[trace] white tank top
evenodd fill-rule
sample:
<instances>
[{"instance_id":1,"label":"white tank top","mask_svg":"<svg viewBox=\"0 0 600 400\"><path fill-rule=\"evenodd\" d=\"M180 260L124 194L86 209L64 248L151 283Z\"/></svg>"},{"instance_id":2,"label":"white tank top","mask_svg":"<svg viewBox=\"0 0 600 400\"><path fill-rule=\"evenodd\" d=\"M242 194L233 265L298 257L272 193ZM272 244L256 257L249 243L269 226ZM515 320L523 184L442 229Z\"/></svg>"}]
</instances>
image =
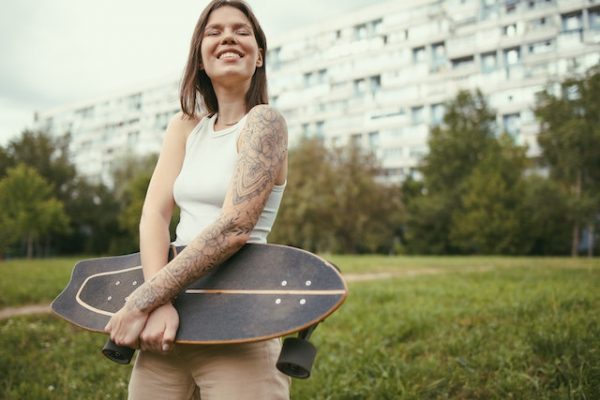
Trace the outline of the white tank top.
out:
<instances>
[{"instance_id":1,"label":"white tank top","mask_svg":"<svg viewBox=\"0 0 600 400\"><path fill-rule=\"evenodd\" d=\"M173 191L174 199L180 210L180 220L177 227L175 245L187 245L205 228L216 220L220 214L224 200L232 178L237 158L237 140L247 118L247 114L235 125L215 133L214 128L216 114L211 117L204 117L188 136L185 155L181 170L174 183ZM249 243L265 243L276 217L281 201L286 183L282 185L275 185L258 220L250 236Z\"/></svg>"}]
</instances>

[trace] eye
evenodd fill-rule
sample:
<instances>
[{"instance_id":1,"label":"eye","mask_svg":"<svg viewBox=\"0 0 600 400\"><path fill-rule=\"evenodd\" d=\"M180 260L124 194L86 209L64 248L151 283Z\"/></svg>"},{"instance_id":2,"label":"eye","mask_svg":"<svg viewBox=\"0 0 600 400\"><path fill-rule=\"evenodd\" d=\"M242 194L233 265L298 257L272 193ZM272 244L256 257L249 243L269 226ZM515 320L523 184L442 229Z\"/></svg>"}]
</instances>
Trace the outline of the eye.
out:
<instances>
[{"instance_id":1,"label":"eye","mask_svg":"<svg viewBox=\"0 0 600 400\"><path fill-rule=\"evenodd\" d=\"M218 30L214 29L211 29L207 31L206 30L204 35L207 36L215 36L219 34L220 32Z\"/></svg>"},{"instance_id":2,"label":"eye","mask_svg":"<svg viewBox=\"0 0 600 400\"><path fill-rule=\"evenodd\" d=\"M243 29L244 30L239 30L238 29L237 34L244 36L250 36L251 34L251 32L247 30Z\"/></svg>"}]
</instances>

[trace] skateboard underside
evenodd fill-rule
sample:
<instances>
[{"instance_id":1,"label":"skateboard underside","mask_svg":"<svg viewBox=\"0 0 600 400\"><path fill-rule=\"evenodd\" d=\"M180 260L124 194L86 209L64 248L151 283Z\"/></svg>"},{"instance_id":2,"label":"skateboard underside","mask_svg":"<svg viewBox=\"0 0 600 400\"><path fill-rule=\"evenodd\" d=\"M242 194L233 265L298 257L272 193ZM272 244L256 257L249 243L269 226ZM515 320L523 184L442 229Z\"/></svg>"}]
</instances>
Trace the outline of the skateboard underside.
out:
<instances>
[{"instance_id":1,"label":"skateboard underside","mask_svg":"<svg viewBox=\"0 0 600 400\"><path fill-rule=\"evenodd\" d=\"M180 317L180 323L176 341L182 343L236 343L262 340L299 331L315 324L324 319L341 305L347 295L347 288L338 270L329 263L306 251L280 245L248 244L230 259L187 287L174 301ZM139 253L125 256L85 260L75 266L69 285L53 303L52 308L58 315L74 324L89 330L101 332L111 316L123 306L129 294L144 282Z\"/></svg>"}]
</instances>

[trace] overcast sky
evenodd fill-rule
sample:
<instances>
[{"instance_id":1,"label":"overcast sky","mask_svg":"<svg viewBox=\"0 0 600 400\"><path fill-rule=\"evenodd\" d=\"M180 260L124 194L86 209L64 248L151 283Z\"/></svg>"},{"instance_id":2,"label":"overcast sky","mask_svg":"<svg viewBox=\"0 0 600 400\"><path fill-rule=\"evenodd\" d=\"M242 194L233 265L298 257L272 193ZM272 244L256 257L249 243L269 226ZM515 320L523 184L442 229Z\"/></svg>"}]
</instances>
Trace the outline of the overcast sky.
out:
<instances>
[{"instance_id":1,"label":"overcast sky","mask_svg":"<svg viewBox=\"0 0 600 400\"><path fill-rule=\"evenodd\" d=\"M198 17L208 0L50 0L18 0L0 2L0 145L4 145L32 123L33 112L92 98L131 87L143 82L179 75L183 69L192 32ZM277 0L248 0L270 40L289 30L298 29L307 24L317 23L380 1L374 0L307 0L301 1Z\"/></svg>"}]
</instances>

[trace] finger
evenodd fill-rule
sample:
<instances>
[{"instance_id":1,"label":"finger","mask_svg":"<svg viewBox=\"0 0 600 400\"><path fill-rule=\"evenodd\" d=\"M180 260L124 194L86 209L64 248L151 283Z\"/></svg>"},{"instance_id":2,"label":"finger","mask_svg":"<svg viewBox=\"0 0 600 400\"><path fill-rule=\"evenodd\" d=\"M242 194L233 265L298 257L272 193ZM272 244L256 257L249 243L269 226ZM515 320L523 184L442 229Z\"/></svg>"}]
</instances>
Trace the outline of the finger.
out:
<instances>
[{"instance_id":1,"label":"finger","mask_svg":"<svg viewBox=\"0 0 600 400\"><path fill-rule=\"evenodd\" d=\"M110 332L112 327L112 323L111 325L112 320L109 320L109 321L104 328L105 333L106 332Z\"/></svg>"},{"instance_id":2,"label":"finger","mask_svg":"<svg viewBox=\"0 0 600 400\"><path fill-rule=\"evenodd\" d=\"M168 324L170 325L167 325L163 336L162 345L162 351L168 351L172 349L176 334L177 328L177 326Z\"/></svg>"}]
</instances>

